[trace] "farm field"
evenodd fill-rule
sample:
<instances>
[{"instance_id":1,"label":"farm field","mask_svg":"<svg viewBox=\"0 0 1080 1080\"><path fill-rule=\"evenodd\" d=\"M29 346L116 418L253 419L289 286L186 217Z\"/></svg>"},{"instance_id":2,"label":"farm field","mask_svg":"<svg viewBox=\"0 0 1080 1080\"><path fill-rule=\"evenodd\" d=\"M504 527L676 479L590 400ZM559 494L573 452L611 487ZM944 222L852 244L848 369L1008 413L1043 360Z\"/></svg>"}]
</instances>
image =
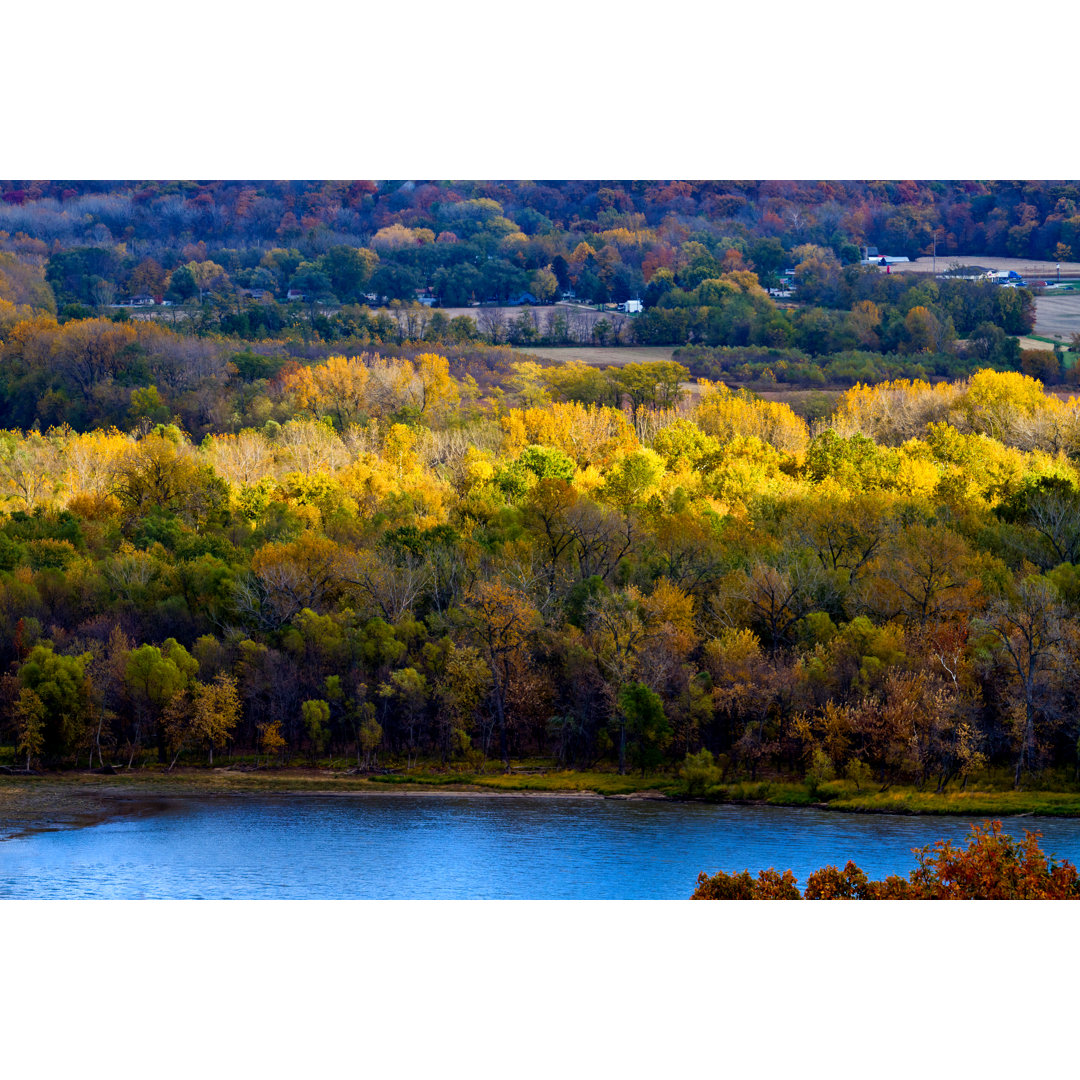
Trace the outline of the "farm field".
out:
<instances>
[{"instance_id":1,"label":"farm field","mask_svg":"<svg viewBox=\"0 0 1080 1080\"><path fill-rule=\"evenodd\" d=\"M1052 343L1037 338L1027 337L1019 337L1020 348L1026 350L1042 350L1053 351L1054 347Z\"/></svg>"},{"instance_id":2,"label":"farm field","mask_svg":"<svg viewBox=\"0 0 1080 1080\"><path fill-rule=\"evenodd\" d=\"M1040 334L1065 339L1080 331L1080 294L1036 297L1036 332Z\"/></svg>"},{"instance_id":3,"label":"farm field","mask_svg":"<svg viewBox=\"0 0 1080 1080\"><path fill-rule=\"evenodd\" d=\"M508 317L515 317L524 312L535 313L543 317L546 313L581 314L625 321L630 317L611 308L602 312L592 306L560 302L555 304L541 305L491 305L456 307L445 306L431 308L430 311L440 311L450 319L461 314L475 318L486 312L497 312ZM374 310L390 310L379 308Z\"/></svg>"},{"instance_id":4,"label":"farm field","mask_svg":"<svg viewBox=\"0 0 1080 1080\"><path fill-rule=\"evenodd\" d=\"M1052 278L1056 275L1058 263L1051 261L1043 261L986 255L945 255L939 254L936 259L937 273L941 273L953 265L975 265L1002 271L1014 270L1024 276ZM894 267L893 272L934 274L934 259L928 256ZM1060 273L1065 276L1080 276L1080 262L1060 262Z\"/></svg>"},{"instance_id":5,"label":"farm field","mask_svg":"<svg viewBox=\"0 0 1080 1080\"><path fill-rule=\"evenodd\" d=\"M669 361L673 358L674 348L645 346L629 347L578 347L571 346L552 348L528 348L530 354L552 361L561 362L579 361L598 366L621 366L630 363Z\"/></svg>"}]
</instances>

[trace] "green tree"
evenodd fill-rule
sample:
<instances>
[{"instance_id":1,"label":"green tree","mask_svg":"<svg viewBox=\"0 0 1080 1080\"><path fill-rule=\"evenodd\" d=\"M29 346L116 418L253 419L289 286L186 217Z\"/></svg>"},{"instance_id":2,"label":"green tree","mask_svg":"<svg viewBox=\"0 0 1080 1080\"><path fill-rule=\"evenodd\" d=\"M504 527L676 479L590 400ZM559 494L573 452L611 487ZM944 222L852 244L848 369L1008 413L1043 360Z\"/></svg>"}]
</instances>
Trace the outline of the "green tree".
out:
<instances>
[{"instance_id":1,"label":"green tree","mask_svg":"<svg viewBox=\"0 0 1080 1080\"><path fill-rule=\"evenodd\" d=\"M198 670L198 662L174 638L168 638L161 648L149 644L133 650L128 657L125 668L125 683L134 704L136 720L128 764L132 764L135 753L140 744L142 731L145 726L156 726L159 761L164 764L166 752L165 732L158 722L172 698L186 689Z\"/></svg>"},{"instance_id":2,"label":"green tree","mask_svg":"<svg viewBox=\"0 0 1080 1080\"><path fill-rule=\"evenodd\" d=\"M309 741L312 764L316 764L319 756L325 752L330 736L329 726L330 712L330 706L324 699L305 700L302 705L302 718L304 729Z\"/></svg>"},{"instance_id":3,"label":"green tree","mask_svg":"<svg viewBox=\"0 0 1080 1080\"><path fill-rule=\"evenodd\" d=\"M34 690L24 686L20 691L15 709L16 719L17 753L26 755L26 770L31 769L31 761L39 756L44 746L44 726L45 712L43 703Z\"/></svg>"},{"instance_id":4,"label":"green tree","mask_svg":"<svg viewBox=\"0 0 1080 1080\"><path fill-rule=\"evenodd\" d=\"M77 752L82 740L89 706L90 688L85 672L91 654L72 656L55 653L49 644L35 645L17 674L23 688L32 690L42 705L41 751L48 759L60 759ZM27 698L25 708L31 711L36 710L32 700Z\"/></svg>"},{"instance_id":5,"label":"green tree","mask_svg":"<svg viewBox=\"0 0 1080 1080\"><path fill-rule=\"evenodd\" d=\"M657 767L663 761L663 750L671 739L672 729L667 719L660 696L643 683L631 682L622 687L618 699L620 750L620 773L625 772L626 748L635 766L640 767L643 777L649 769Z\"/></svg>"},{"instance_id":6,"label":"green tree","mask_svg":"<svg viewBox=\"0 0 1080 1080\"><path fill-rule=\"evenodd\" d=\"M639 406L666 408L673 408L682 397L682 384L691 378L689 370L681 364L673 361L656 361L644 363L629 363L617 371L615 378L629 396L635 409Z\"/></svg>"}]
</instances>

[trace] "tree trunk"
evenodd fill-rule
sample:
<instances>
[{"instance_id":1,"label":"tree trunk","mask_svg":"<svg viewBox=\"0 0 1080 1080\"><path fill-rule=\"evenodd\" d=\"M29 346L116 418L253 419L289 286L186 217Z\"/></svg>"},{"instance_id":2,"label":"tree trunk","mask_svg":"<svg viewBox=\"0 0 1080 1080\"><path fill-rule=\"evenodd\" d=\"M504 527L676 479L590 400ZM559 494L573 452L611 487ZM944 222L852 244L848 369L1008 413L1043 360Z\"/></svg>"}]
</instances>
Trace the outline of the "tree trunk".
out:
<instances>
[{"instance_id":1,"label":"tree trunk","mask_svg":"<svg viewBox=\"0 0 1080 1080\"><path fill-rule=\"evenodd\" d=\"M103 767L103 761L100 748L100 738L104 717L104 707L103 705L99 718L99 722L95 738L95 745L97 750L99 761L99 767ZM92 754L91 756L91 768L92 766Z\"/></svg>"},{"instance_id":2,"label":"tree trunk","mask_svg":"<svg viewBox=\"0 0 1080 1080\"><path fill-rule=\"evenodd\" d=\"M499 726L500 748L504 772L508 774L510 770L509 763L508 738L505 716L504 695L504 686L493 664L492 671L495 679L494 694L497 721Z\"/></svg>"},{"instance_id":3,"label":"tree trunk","mask_svg":"<svg viewBox=\"0 0 1080 1080\"><path fill-rule=\"evenodd\" d=\"M625 750L625 737L626 725L624 719L620 726L619 759L619 774L624 776L626 771Z\"/></svg>"},{"instance_id":4,"label":"tree trunk","mask_svg":"<svg viewBox=\"0 0 1080 1080\"><path fill-rule=\"evenodd\" d=\"M1035 713L1033 701L1029 690L1027 695L1025 725L1021 748L1018 756L1014 780L1014 790L1018 790L1020 786L1021 775L1025 762L1030 766L1028 759L1029 749L1034 741L1034 727Z\"/></svg>"},{"instance_id":5,"label":"tree trunk","mask_svg":"<svg viewBox=\"0 0 1080 1080\"><path fill-rule=\"evenodd\" d=\"M135 736L131 746L131 751L129 757L128 768L131 768L136 748L139 744L140 731L141 727L141 721L136 721Z\"/></svg>"}]
</instances>

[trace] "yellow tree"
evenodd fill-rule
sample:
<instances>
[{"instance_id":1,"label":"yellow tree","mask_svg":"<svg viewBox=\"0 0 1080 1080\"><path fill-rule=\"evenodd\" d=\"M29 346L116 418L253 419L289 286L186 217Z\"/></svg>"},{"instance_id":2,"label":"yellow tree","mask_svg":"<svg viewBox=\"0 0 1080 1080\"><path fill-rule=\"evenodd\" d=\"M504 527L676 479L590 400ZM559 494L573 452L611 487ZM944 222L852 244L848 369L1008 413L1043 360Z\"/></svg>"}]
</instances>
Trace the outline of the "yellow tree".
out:
<instances>
[{"instance_id":1,"label":"yellow tree","mask_svg":"<svg viewBox=\"0 0 1080 1080\"><path fill-rule=\"evenodd\" d=\"M282 381L283 392L292 397L298 407L307 410L317 417L329 416L334 420L337 427L341 429L364 418L370 410L369 391L371 371L360 357L331 356L322 364L296 368L286 373Z\"/></svg>"},{"instance_id":2,"label":"yellow tree","mask_svg":"<svg viewBox=\"0 0 1080 1080\"><path fill-rule=\"evenodd\" d=\"M449 362L446 357L432 353L419 354L415 359L417 389L414 394L419 416L430 422L434 418L440 418L458 403L460 396L457 385L449 372Z\"/></svg>"},{"instance_id":3,"label":"yellow tree","mask_svg":"<svg viewBox=\"0 0 1080 1080\"><path fill-rule=\"evenodd\" d=\"M907 348L911 353L925 353L942 351L949 337L948 328L944 326L934 313L924 306L920 305L912 308L905 317L904 324L908 339Z\"/></svg>"},{"instance_id":4,"label":"yellow tree","mask_svg":"<svg viewBox=\"0 0 1080 1080\"><path fill-rule=\"evenodd\" d=\"M914 524L904 529L883 547L863 584L863 603L884 618L902 617L906 622L922 626L977 609L980 604L979 563L973 556L963 536L945 526Z\"/></svg>"},{"instance_id":5,"label":"yellow tree","mask_svg":"<svg viewBox=\"0 0 1080 1080\"><path fill-rule=\"evenodd\" d=\"M239 609L269 629L279 629L305 608L318 610L338 595L342 582L340 548L331 540L308 532L292 543L269 543L258 549L252 557L250 577L236 582L236 602Z\"/></svg>"},{"instance_id":6,"label":"yellow tree","mask_svg":"<svg viewBox=\"0 0 1080 1080\"><path fill-rule=\"evenodd\" d=\"M261 723L257 725L257 734L259 750L267 755L267 762L268 766L272 755L281 754L287 745L282 733L282 726L280 721L276 721Z\"/></svg>"},{"instance_id":7,"label":"yellow tree","mask_svg":"<svg viewBox=\"0 0 1080 1080\"><path fill-rule=\"evenodd\" d=\"M224 747L237 723L240 713L240 701L235 678L225 673L220 673L210 684L193 679L187 690L175 695L166 706L162 720L167 746L172 755L169 771L174 767L181 752L190 744L200 745L209 751L209 765L213 763L213 749Z\"/></svg>"},{"instance_id":8,"label":"yellow tree","mask_svg":"<svg viewBox=\"0 0 1080 1080\"><path fill-rule=\"evenodd\" d=\"M60 440L31 431L24 437L6 434L0 438L0 493L15 502L16 508L31 511L40 504L47 504L62 486L62 472Z\"/></svg>"},{"instance_id":9,"label":"yellow tree","mask_svg":"<svg viewBox=\"0 0 1080 1080\"><path fill-rule=\"evenodd\" d=\"M693 418L703 432L725 442L737 436L754 436L770 444L780 451L800 455L804 452L809 441L808 425L785 404L758 400L747 392L733 393L721 385L714 385L703 380L701 396Z\"/></svg>"},{"instance_id":10,"label":"yellow tree","mask_svg":"<svg viewBox=\"0 0 1080 1080\"><path fill-rule=\"evenodd\" d=\"M461 610L465 622L491 673L493 701L499 733L501 758L505 770L509 771L509 747L507 717L507 703L512 690L514 669L525 661L531 634L540 622L539 613L525 597L496 578L478 582L467 594Z\"/></svg>"}]
</instances>

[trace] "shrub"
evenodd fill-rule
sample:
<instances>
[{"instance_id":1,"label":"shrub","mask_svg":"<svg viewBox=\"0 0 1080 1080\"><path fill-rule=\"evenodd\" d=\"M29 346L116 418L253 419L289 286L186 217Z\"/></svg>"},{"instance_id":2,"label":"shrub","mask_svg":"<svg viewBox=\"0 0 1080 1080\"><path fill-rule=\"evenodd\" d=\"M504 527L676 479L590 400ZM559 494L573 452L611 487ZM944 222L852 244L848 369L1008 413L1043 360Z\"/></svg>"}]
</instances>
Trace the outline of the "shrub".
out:
<instances>
[{"instance_id":1,"label":"shrub","mask_svg":"<svg viewBox=\"0 0 1080 1080\"><path fill-rule=\"evenodd\" d=\"M955 848L949 841L938 841L917 851L918 867L907 880L895 875L873 882L850 859L842 871L828 865L808 876L805 899L996 899L1027 900L1080 899L1080 878L1075 867L1067 861L1058 864L1038 848L1039 832L1026 832L1022 843L1002 833L999 820L972 826L972 837L966 849ZM719 873L710 878L702 872L691 899L800 899L796 880L790 870L781 874L770 868L752 879L748 870L736 876Z\"/></svg>"}]
</instances>

